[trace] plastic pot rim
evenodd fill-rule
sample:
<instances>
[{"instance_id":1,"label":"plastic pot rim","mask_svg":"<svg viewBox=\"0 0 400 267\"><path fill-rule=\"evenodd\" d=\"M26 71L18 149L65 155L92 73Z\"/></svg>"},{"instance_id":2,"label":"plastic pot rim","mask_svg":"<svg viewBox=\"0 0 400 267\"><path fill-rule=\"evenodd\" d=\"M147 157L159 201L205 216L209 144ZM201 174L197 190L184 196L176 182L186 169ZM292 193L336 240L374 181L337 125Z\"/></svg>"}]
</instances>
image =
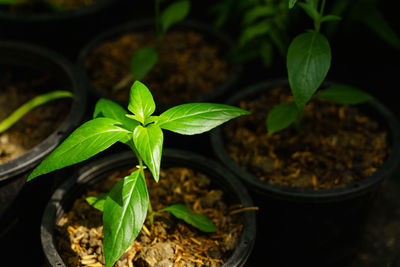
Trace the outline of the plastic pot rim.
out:
<instances>
[{"instance_id":1,"label":"plastic pot rim","mask_svg":"<svg viewBox=\"0 0 400 267\"><path fill-rule=\"evenodd\" d=\"M16 158L6 162L0 165L0 182L16 176L29 170L51 152L66 136L69 133L77 126L84 114L86 102L86 91L78 80L74 67L66 58L53 51L36 45L11 41L0 41L0 50L11 49L21 51L21 54L25 54L32 55L42 58L46 61L58 66L60 70L64 73L71 83L71 90L74 95L69 113L66 118L56 130L40 143L32 148L26 153ZM22 62L22 59L17 59L21 62ZM23 59L24 55L21 56Z\"/></svg>"},{"instance_id":2,"label":"plastic pot rim","mask_svg":"<svg viewBox=\"0 0 400 267\"><path fill-rule=\"evenodd\" d=\"M343 188L315 190L296 188L290 188L277 185L273 185L259 179L251 173L246 171L237 164L233 160L229 155L223 143L223 131L222 127L218 127L211 132L210 138L214 153L223 164L253 190L260 194L269 196L278 199L283 199L291 201L329 203L353 198L366 193L371 190L382 181L385 177L389 177L395 170L400 160L400 126L394 114L376 99L369 100L366 104L372 107L383 120L387 126L391 136L391 144L392 151L384 163L373 175L353 184ZM240 100L247 99L277 86L288 86L288 79L277 79L277 80L262 82L246 88L229 98L224 104L237 105Z\"/></svg>"}]
</instances>

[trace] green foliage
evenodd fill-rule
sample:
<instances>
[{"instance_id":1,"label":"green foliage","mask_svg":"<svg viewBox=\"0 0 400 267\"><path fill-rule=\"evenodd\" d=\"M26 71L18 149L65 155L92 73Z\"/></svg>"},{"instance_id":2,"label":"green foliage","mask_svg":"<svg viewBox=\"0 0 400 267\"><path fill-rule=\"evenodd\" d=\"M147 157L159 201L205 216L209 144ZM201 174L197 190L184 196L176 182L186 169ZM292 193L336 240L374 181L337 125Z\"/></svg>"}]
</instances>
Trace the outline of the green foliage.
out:
<instances>
[{"instance_id":1,"label":"green foliage","mask_svg":"<svg viewBox=\"0 0 400 267\"><path fill-rule=\"evenodd\" d=\"M178 23L186 18L190 10L190 0L181 0L174 2L169 5L161 12L160 8L160 4L161 0L155 0L155 9L156 45L153 47L145 47L140 49L135 53L131 59L131 74L135 80L142 80L153 68L157 64L159 56L159 50L164 36L170 28L174 25Z\"/></svg>"},{"instance_id":2,"label":"green foliage","mask_svg":"<svg viewBox=\"0 0 400 267\"><path fill-rule=\"evenodd\" d=\"M218 230L217 229L213 223L204 215L195 213L188 209L187 206L180 204L175 204L161 210L158 212L169 212L175 216L176 217L183 220L187 223L192 225L204 232L215 232Z\"/></svg>"},{"instance_id":3,"label":"green foliage","mask_svg":"<svg viewBox=\"0 0 400 267\"><path fill-rule=\"evenodd\" d=\"M331 51L329 43L325 36L320 33L321 24L325 22L336 22L342 18L335 14L323 15L324 12L326 0L305 0L305 2L295 1L289 1L289 7L291 8L296 4L302 8L314 22L314 29L299 35L293 39L288 49L287 56L287 66L289 83L295 102L296 103L288 103L279 105L272 109L268 115L266 121L268 132L273 133L284 129L295 123L299 126L303 115L303 110L307 103L314 97L328 99L335 102L345 104L358 104L366 101L370 99L370 95L357 89L346 86L335 86L315 94L323 82L329 70L331 63ZM336 11L343 11L345 6L341 0Z\"/></svg>"},{"instance_id":4,"label":"green foliage","mask_svg":"<svg viewBox=\"0 0 400 267\"><path fill-rule=\"evenodd\" d=\"M71 92L67 91L54 91L49 93L48 93L37 96L27 102L20 107L16 110L10 115L6 118L4 120L0 121L0 133L4 132L17 122L27 113L36 107L37 107L46 103L53 100L63 98L72 98L73 94Z\"/></svg>"},{"instance_id":5,"label":"green foliage","mask_svg":"<svg viewBox=\"0 0 400 267\"><path fill-rule=\"evenodd\" d=\"M83 161L104 150L116 142L121 142L129 146L136 155L139 162L138 170L134 172L116 184L108 194L88 198L87 201L99 210L104 210L103 216L104 252L107 267L111 267L121 256L136 238L148 214L151 222L154 215L163 211L167 211L189 223L203 231L210 232L217 230L210 220L205 216L193 213L182 205L174 205L163 210L157 211L152 210L146 186L143 161L148 168L157 182L159 178L163 139L163 129L185 134L198 134L209 130L231 119L249 113L244 110L226 105L206 103L186 104L174 107L166 111L159 116L151 116L155 110L155 105L152 95L146 86L137 80L131 88L130 99L128 110L134 114L127 114L126 110L117 104L109 100L101 99L97 102L92 119L79 127L34 170L28 178L30 180L40 175Z\"/></svg>"},{"instance_id":6,"label":"green foliage","mask_svg":"<svg viewBox=\"0 0 400 267\"><path fill-rule=\"evenodd\" d=\"M290 86L297 105L299 109L303 108L322 83L326 76L330 67L331 57L330 47L327 39L321 34L315 31L304 33L295 38L289 47L287 57L287 67Z\"/></svg>"}]
</instances>

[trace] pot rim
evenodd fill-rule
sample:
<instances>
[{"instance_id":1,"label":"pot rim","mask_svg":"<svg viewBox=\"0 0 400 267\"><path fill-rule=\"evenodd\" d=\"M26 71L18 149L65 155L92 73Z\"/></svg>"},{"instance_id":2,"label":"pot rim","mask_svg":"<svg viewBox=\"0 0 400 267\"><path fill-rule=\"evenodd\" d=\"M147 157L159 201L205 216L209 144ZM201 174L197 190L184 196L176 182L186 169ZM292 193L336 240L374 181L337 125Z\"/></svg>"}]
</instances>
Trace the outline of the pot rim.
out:
<instances>
[{"instance_id":1,"label":"pot rim","mask_svg":"<svg viewBox=\"0 0 400 267\"><path fill-rule=\"evenodd\" d=\"M84 82L91 93L98 97L111 99L106 94L96 89L93 85L88 75L85 63L93 49L104 41L111 40L119 37L126 33L138 31L153 30L154 28L154 19L149 18L135 21L131 21L105 31L91 39L80 51L77 62L77 68L80 79ZM216 40L217 43L223 46L228 50L235 46L230 37L224 33L201 22L193 20L185 20L175 25L173 29L180 28L188 28L201 33L205 36L210 36L212 40ZM207 102L222 96L236 84L242 71L242 65L238 63L230 63L232 68L225 82L220 86L208 93L191 100L192 103L194 101L199 102ZM127 104L113 99L112 100L121 104Z\"/></svg>"},{"instance_id":2,"label":"pot rim","mask_svg":"<svg viewBox=\"0 0 400 267\"><path fill-rule=\"evenodd\" d=\"M393 113L375 98L365 103L372 107L376 112L384 121L388 128L391 134L392 151L382 166L372 175L358 182L343 188L314 190L297 188L290 188L277 185L273 185L259 179L251 173L244 170L235 162L230 157L223 143L222 131L222 127L218 127L211 132L210 138L214 153L223 164L253 190L263 195L267 195L273 198L304 202L330 202L354 198L371 190L381 182L385 177L389 177L395 170L400 160L400 125ZM284 85L288 86L288 79L275 79L277 80L261 82L243 89L228 99L225 103L231 105L237 105L240 100L247 99L271 88ZM334 84L329 82L326 84Z\"/></svg>"},{"instance_id":3,"label":"pot rim","mask_svg":"<svg viewBox=\"0 0 400 267\"><path fill-rule=\"evenodd\" d=\"M29 56L33 56L36 58L40 58L49 63L57 66L59 69L71 83L71 90L74 95L69 113L66 118L56 130L40 143L21 156L6 162L0 165L0 182L14 177L31 169L46 156L76 127L77 127L84 114L86 103L86 91L82 86L77 77L74 67L67 59L55 52L36 45L12 41L0 41L0 50L6 49L13 50L22 54L20 62L24 65L25 58L29 58ZM43 67L37 69L47 69Z\"/></svg>"},{"instance_id":4,"label":"pot rim","mask_svg":"<svg viewBox=\"0 0 400 267\"><path fill-rule=\"evenodd\" d=\"M17 14L10 14L6 12L0 12L0 20L18 21L20 22L31 23L48 22L55 21L72 20L81 17L88 16L101 10L104 10L109 7L115 2L121 1L119 0L100 0L100 1L89 6L82 8L60 12L52 12L36 14L23 14L25 15Z\"/></svg>"},{"instance_id":5,"label":"pot rim","mask_svg":"<svg viewBox=\"0 0 400 267\"><path fill-rule=\"evenodd\" d=\"M135 158L131 151L125 151L120 153L109 155L94 161L90 163L78 170L60 186L56 190L50 199L46 207L42 217L41 230L41 240L47 260L53 266L66 266L58 253L56 248L54 230L57 220L61 217L64 212L63 203L68 192L82 186L88 183L90 179L95 179L103 174L123 166L126 167L128 160ZM194 169L214 178L221 179L220 183L224 183L224 188L225 193L229 193L245 207L250 207L254 205L247 191L236 177L218 163L214 161L194 153L181 150L171 149L164 149L163 154L164 156L162 161L171 166L182 166ZM243 231L239 242L233 253L228 260L223 266L243 266L247 260L253 248L256 236L256 218L255 211L248 211L243 214Z\"/></svg>"}]
</instances>

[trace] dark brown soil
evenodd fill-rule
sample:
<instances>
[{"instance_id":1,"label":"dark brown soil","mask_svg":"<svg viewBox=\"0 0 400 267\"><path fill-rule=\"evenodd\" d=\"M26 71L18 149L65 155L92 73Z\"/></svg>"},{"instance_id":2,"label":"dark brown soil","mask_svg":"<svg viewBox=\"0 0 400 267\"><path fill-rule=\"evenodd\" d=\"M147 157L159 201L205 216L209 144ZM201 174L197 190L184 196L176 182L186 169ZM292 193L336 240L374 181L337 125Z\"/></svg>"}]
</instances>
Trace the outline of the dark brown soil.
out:
<instances>
[{"instance_id":1,"label":"dark brown soil","mask_svg":"<svg viewBox=\"0 0 400 267\"><path fill-rule=\"evenodd\" d=\"M69 113L71 101L70 99L59 99L47 103L32 110L6 131L0 134L0 164L20 156L41 142L53 132L59 126ZM16 109L37 95L59 88L54 88L50 76L37 73L29 77L24 77L12 71L0 73L0 121L6 118Z\"/></svg>"},{"instance_id":2,"label":"dark brown soil","mask_svg":"<svg viewBox=\"0 0 400 267\"><path fill-rule=\"evenodd\" d=\"M242 230L240 215L233 215L242 208L238 205L228 207L223 200L223 194L221 190L210 189L210 180L204 175L185 168L169 168L161 171L160 183L156 184L153 180L148 181L150 199L154 210L158 210L173 204L185 204L195 212L204 214L211 219L218 229L216 233L204 233L200 231L167 213L162 213L155 217L155 221L152 226L147 219L140 234L128 250L114 266L221 266L227 259L236 246L240 238ZM96 189L88 190L86 194L75 201L72 210L63 216L58 223L58 247L62 257L68 266L104 266L104 259L102 251L102 213L89 206L85 200L86 196L93 195L109 191L113 184L130 172L127 171L114 173Z\"/></svg>"},{"instance_id":3,"label":"dark brown soil","mask_svg":"<svg viewBox=\"0 0 400 267\"><path fill-rule=\"evenodd\" d=\"M382 129L378 123L361 112L355 106L339 105L321 100L313 100L306 106L300 134L293 126L280 132L271 135L267 135L266 120L269 110L279 103L293 101L292 97L281 88L276 88L267 96L262 96L254 100L240 103L241 108L248 110L253 114L249 116L245 116L231 122L225 127L225 141L228 152L235 162L264 181L285 186L313 189L339 188L358 181L373 174L380 167L390 151L386 131Z\"/></svg>"},{"instance_id":4,"label":"dark brown soil","mask_svg":"<svg viewBox=\"0 0 400 267\"><path fill-rule=\"evenodd\" d=\"M207 43L201 34L189 31L167 32L159 51L159 59L157 64L142 81L150 90L154 96L155 102L163 105L168 104L187 102L195 98L203 95L222 85L226 80L230 70L228 64L219 58L221 52L215 47ZM86 64L88 74L95 88L101 91L112 98L122 102L128 102L129 90L134 81L130 74L130 62L132 57L138 49L147 46L154 46L155 38L153 33L147 32L145 33L127 33L115 40L109 41L96 48L88 58Z\"/></svg>"},{"instance_id":5,"label":"dark brown soil","mask_svg":"<svg viewBox=\"0 0 400 267\"><path fill-rule=\"evenodd\" d=\"M11 13L24 14L39 12L48 12L56 10L58 11L71 10L83 8L95 4L100 0L25 0L15 5L10 5L8 6L4 5L0 5L1 10L5 10ZM51 7L52 5L57 7Z\"/></svg>"}]
</instances>

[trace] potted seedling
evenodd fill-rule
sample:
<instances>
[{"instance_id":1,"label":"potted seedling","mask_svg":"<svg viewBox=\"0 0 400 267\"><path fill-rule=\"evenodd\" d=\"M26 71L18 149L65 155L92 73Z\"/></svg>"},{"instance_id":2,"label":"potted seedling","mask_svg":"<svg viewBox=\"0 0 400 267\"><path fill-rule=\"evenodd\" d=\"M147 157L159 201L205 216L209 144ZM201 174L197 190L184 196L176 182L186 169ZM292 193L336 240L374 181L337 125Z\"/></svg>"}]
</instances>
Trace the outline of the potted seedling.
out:
<instances>
[{"instance_id":1,"label":"potted seedling","mask_svg":"<svg viewBox=\"0 0 400 267\"><path fill-rule=\"evenodd\" d=\"M108 194L99 196L97 200L105 199L103 206L103 241L105 262L106 266L112 266L131 245L138 235L147 216L152 224L155 215L161 212L168 212L205 232L212 232L217 230L211 221L204 216L194 213L183 205L174 205L161 210L153 210L147 188L145 174L146 166L157 183L159 180L163 141L163 129L186 135L198 134L209 130L231 119L249 113L239 108L220 104L201 103L180 105L169 109L158 116L153 116L155 105L152 95L145 85L136 80L131 89L128 109L133 114L128 114L121 106L109 100L101 99L97 102L94 113L94 119L87 122L74 131L64 142L31 173L27 180L85 160L104 150L116 142L121 142L129 146L136 156L139 163L137 169L124 178L114 186ZM98 203L95 198L91 203Z\"/></svg>"},{"instance_id":2,"label":"potted seedling","mask_svg":"<svg viewBox=\"0 0 400 267\"><path fill-rule=\"evenodd\" d=\"M277 256L287 250L297 255L295 261L302 261L320 264L329 264L348 258L356 249L356 238L373 197L381 181L392 173L398 163L399 149L399 126L394 116L381 104L365 92L348 86L323 83L331 64L331 55L329 42L321 32L321 25L328 21L338 21L339 17L325 14L325 1L306 1L297 3L314 21L314 29L295 37L288 49L287 59L288 81L279 81L262 83L237 94L225 103L238 104L252 112L252 116L227 125L223 135L218 129L211 135L215 153L232 170L243 179L252 190L258 193L261 219L265 219L264 233L276 241ZM283 229L274 232L266 229ZM291 8L297 1L290 1Z\"/></svg>"},{"instance_id":3,"label":"potted seedling","mask_svg":"<svg viewBox=\"0 0 400 267\"><path fill-rule=\"evenodd\" d=\"M190 6L190 1L175 1L164 8L160 8L161 1L154 1L155 11L155 18L150 20L132 22L110 30L97 37L82 50L78 62L79 71L88 87L98 96L109 98L122 103L128 103L130 85L133 80L140 80L152 87L152 93L160 99L160 107L192 101L211 102L232 86L235 81L240 70L240 66L232 66L222 59L223 53L231 44L230 40L223 34L203 24L191 21L182 21L188 14Z\"/></svg>"}]
</instances>

